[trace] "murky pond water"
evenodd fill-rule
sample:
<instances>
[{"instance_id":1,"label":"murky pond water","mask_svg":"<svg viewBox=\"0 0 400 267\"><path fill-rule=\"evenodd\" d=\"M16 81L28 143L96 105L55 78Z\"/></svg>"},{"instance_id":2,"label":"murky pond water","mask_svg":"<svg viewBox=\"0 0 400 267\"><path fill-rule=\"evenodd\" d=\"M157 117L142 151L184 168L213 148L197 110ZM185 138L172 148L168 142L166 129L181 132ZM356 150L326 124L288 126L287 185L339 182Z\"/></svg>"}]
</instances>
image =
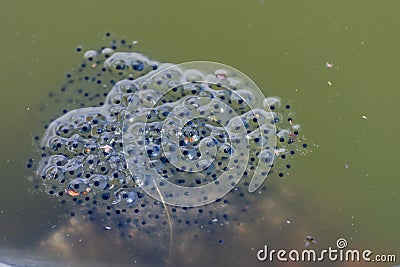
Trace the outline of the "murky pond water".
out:
<instances>
[{"instance_id":1,"label":"murky pond water","mask_svg":"<svg viewBox=\"0 0 400 267\"><path fill-rule=\"evenodd\" d=\"M391 0L384 5L361 2L346 3L272 3L268 1L231 1L186 3L149 1L145 3L122 1L118 5L70 2L61 5L46 1L36 4L3 1L1 5L3 32L1 77L2 83L2 152L0 164L2 172L0 219L1 262L40 266L46 262L63 266L231 266L260 266L271 263L257 260L257 252L262 248L292 250L337 248L336 240L345 238L350 249L372 250L374 254L394 254L399 257L399 166L397 154L399 127L396 120L400 114L397 64L399 39L395 33L399 23L396 12L399 4ZM132 90L140 86L133 81L164 68L164 63L176 64L197 60L222 62L242 71L256 83L266 97L278 96L283 100L278 113L283 114L280 127L289 131L274 132L278 147L264 141L269 150L260 147L262 137L253 135L262 113L249 113L243 102L228 103L225 97L237 100L252 99L243 91L233 97L229 90L192 83L163 95L166 103L159 102L156 117L150 117L151 129L127 127L134 133L144 129L146 142L145 157L153 161L156 172L178 185L195 186L213 184L216 177L229 170L229 158L240 157L230 134L219 131L226 115L215 115L228 104L243 117L239 126L248 131L250 154L244 171L249 177L243 179L226 195L209 204L195 207L163 205L164 197L173 202L176 196L162 193L163 184L155 187L153 197L141 190L141 182L150 172L129 158L122 148L124 128L122 112L131 101ZM204 105L204 115L215 119L215 124L206 119L184 121L176 149L198 165L183 164L179 159L180 170L163 157L164 149L174 149L158 142L158 132L165 130L157 121L167 119L170 111L185 104L190 99L197 108ZM273 154L275 165L265 181L250 194L252 164L267 158ZM141 151L140 134L130 138L136 160ZM230 79L229 72L212 72L213 78L222 83ZM317 265L350 266L353 262L325 260ZM273 265L310 266L308 262L279 262L275 257ZM151 102L156 94L144 90L139 99ZM215 152L215 167L202 155ZM102 50L102 46L121 52L132 52L136 54L120 54ZM203 92L200 99L188 98L186 91L193 95ZM201 194L200 201L207 201L213 194ZM192 177L185 169L200 168ZM124 167L126 157L135 170ZM111 65L105 64L107 58L118 59ZM215 142L207 148L206 142L211 136ZM271 98L266 112L275 108ZM203 98L220 100L212 105ZM385 262L375 266L392 266L396 264ZM109 105L107 110L95 108L104 104ZM163 76L161 83L174 78Z\"/></svg>"}]
</instances>

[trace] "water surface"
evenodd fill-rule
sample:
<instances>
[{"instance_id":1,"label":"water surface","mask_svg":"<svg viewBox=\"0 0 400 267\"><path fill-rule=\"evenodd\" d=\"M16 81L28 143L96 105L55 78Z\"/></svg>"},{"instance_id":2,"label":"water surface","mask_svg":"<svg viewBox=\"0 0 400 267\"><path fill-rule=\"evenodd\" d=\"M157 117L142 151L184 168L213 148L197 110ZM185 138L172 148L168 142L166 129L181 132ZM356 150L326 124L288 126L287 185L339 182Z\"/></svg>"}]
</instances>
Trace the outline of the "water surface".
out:
<instances>
[{"instance_id":1,"label":"water surface","mask_svg":"<svg viewBox=\"0 0 400 267\"><path fill-rule=\"evenodd\" d=\"M1 5L3 31L1 79L3 84L1 103L2 141L1 168L2 172L0 232L2 249L35 251L46 259L84 265L101 261L104 265L136 263L140 266L153 255L150 248L142 247L146 254L136 259L124 243L111 249L107 244L116 240L111 231L87 228L87 224L65 219L65 211L57 200L44 194L33 194L28 190L32 185L25 179L32 173L24 166L34 151L34 137L43 133L41 118L46 121L59 112L59 107L46 104L48 92L59 90L66 76L82 57L74 50L80 45L86 49L97 47L104 33L109 31L119 37L139 41L137 50L158 60L177 63L194 60L210 60L232 65L249 75L263 90L266 95L278 95L289 101L301 123L312 152L294 161L292 174L282 179L275 178L267 181L265 195L254 209L247 225L235 230L235 234L221 231L207 244L191 250L182 243L173 245L181 248L177 258L194 259L192 265L204 264L196 257L213 251L214 257L209 260L217 265L227 264L261 266L254 253L265 244L276 247L303 248L305 236L310 235L318 240L316 248L323 248L334 244L339 237L345 237L352 248L368 248L380 253L396 253L399 249L399 204L397 148L399 143L397 136L399 111L397 83L398 77L397 64L399 39L395 33L399 26L396 11L399 5L394 1L379 3L362 1L322 3L315 1L305 3L274 3L267 1L230 1L187 3L149 1L145 3L121 2L117 5L108 3L100 5L96 2L55 4L49 1L39 3L18 3L3 1ZM43 114L38 111L39 106L50 107ZM326 68L326 62L334 63L332 68ZM376 266L393 266L381 263Z\"/></svg>"}]
</instances>

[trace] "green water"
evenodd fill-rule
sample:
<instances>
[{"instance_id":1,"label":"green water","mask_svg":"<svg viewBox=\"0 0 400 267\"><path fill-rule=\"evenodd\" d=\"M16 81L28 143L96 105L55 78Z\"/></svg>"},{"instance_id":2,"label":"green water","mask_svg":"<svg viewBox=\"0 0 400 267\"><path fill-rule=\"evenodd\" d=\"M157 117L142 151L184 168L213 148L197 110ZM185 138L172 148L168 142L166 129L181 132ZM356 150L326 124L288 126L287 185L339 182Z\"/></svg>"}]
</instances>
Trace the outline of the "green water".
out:
<instances>
[{"instance_id":1,"label":"green water","mask_svg":"<svg viewBox=\"0 0 400 267\"><path fill-rule=\"evenodd\" d=\"M307 234L318 240L317 247L333 246L339 237L345 237L352 248L370 249L377 253L395 254L400 259L400 199L399 142L400 91L398 87L399 78L400 39L398 32L400 26L399 1L213 1L119 1L115 3L108 1L66 1L2 1L0 3L0 23L2 31L0 79L2 83L0 102L1 141L0 234L0 247L6 249L41 251L41 244L53 230L51 226L61 224L57 218L60 212L57 201L44 195L29 193L30 184L25 179L31 172L25 168L26 160L33 155L32 137L43 132L37 120L37 107L42 104L49 91L58 90L67 72L81 60L74 49L81 44L85 49L96 48L105 32L139 42L137 46L139 51L157 60L176 63L197 60L207 60L225 63L243 71L256 82L266 95L278 95L292 104L309 144L310 153L296 160L292 174L284 179L267 179L266 183L271 186L273 199L279 203L281 199L290 199L295 209L266 202L263 217L270 218L278 212L279 221L274 227L264 228L262 222L253 227L264 234L249 234L248 242L232 246L221 252L218 263L227 262L260 266L267 264L257 262L255 254L270 238L300 249ZM83 260L89 262L101 259L106 266L112 264L118 252L104 250L101 257L91 253ZM73 255L58 255L56 259L77 261ZM334 266L351 266L344 263L325 263ZM326 62L333 62L333 68L324 67ZM391 266L395 263L381 263L376 266ZM48 119L52 114L44 114Z\"/></svg>"}]
</instances>

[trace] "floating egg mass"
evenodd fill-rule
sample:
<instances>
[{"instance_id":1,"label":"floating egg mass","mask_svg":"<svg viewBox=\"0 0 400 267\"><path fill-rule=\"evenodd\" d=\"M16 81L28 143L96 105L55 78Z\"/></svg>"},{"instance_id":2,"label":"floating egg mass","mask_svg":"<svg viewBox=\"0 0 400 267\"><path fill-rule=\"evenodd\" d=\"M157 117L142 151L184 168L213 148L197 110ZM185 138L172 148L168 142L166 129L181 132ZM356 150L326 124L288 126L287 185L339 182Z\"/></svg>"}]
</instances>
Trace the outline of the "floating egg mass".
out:
<instances>
[{"instance_id":1,"label":"floating egg mass","mask_svg":"<svg viewBox=\"0 0 400 267\"><path fill-rule=\"evenodd\" d=\"M43 191L58 198L65 204L71 216L81 216L100 223L111 230L119 229L122 236L138 238L138 232L150 234L172 231L171 227L197 235L206 228L215 232L214 226L227 227L242 220L265 189L264 180L275 172L281 177L288 172L290 158L304 149L299 126L294 120L290 105L284 105L278 97L265 97L252 80L238 70L222 64L210 62L190 62L177 65L155 61L137 52L121 41L119 52L116 41L109 47L83 52L83 62L75 72L67 75L67 80L59 92L49 94L59 106L65 105L59 117L46 126L46 131L40 142L42 157L36 168L37 177L36 182Z\"/></svg>"}]
</instances>

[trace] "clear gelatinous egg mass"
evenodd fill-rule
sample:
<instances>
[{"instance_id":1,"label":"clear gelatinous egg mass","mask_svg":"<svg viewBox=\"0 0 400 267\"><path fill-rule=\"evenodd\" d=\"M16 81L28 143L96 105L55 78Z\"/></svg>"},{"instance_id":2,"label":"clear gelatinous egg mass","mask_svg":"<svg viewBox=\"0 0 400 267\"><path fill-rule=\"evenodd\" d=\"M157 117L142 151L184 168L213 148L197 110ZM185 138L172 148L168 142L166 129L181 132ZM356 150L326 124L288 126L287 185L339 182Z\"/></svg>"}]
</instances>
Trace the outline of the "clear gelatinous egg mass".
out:
<instances>
[{"instance_id":1,"label":"clear gelatinous egg mass","mask_svg":"<svg viewBox=\"0 0 400 267\"><path fill-rule=\"evenodd\" d=\"M117 225L123 236L132 237L136 228L148 232L169 228L173 224L191 226L193 230L208 227L217 221L226 226L241 219L265 189L265 180L268 176L281 177L288 173L290 157L301 152L307 146L300 134L300 126L294 121L290 105L286 105L277 97L266 96L249 77L234 68L220 63L200 61L179 64L161 63L134 51L134 47L123 40L112 42L110 46L84 52L80 47L76 50L83 55L83 62L68 77L60 92L48 94L64 112L47 126L40 143L42 157L36 167L36 183L41 190L60 199L61 203L68 205L71 216L83 216L106 225Z\"/></svg>"}]
</instances>

